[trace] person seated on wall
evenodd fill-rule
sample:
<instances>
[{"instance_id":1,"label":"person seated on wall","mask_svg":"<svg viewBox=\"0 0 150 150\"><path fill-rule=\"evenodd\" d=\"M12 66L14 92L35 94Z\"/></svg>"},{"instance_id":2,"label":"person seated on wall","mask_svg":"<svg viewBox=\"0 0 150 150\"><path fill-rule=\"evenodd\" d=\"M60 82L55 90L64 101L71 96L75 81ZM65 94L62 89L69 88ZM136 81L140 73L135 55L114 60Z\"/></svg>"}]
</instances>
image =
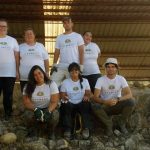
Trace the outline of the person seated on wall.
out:
<instances>
[{"instance_id":1,"label":"person seated on wall","mask_svg":"<svg viewBox=\"0 0 150 150\"><path fill-rule=\"evenodd\" d=\"M97 117L103 122L106 127L106 134L109 136L113 134L113 129L112 131L113 124L110 116L121 114L121 118L119 122L119 125L122 133L127 134L128 132L128 130L126 128L126 123L128 119L128 118L131 114L135 105L130 88L126 80L123 76L117 74L119 69L119 66L116 58L108 58L105 63L105 69L106 75L103 76L98 79L95 86L94 96L94 100L96 103L92 105L92 110Z\"/></svg>"},{"instance_id":2,"label":"person seated on wall","mask_svg":"<svg viewBox=\"0 0 150 150\"><path fill-rule=\"evenodd\" d=\"M63 118L64 136L64 138L69 139L73 138L72 137L72 132L74 123L73 116L76 113L80 113L81 117L83 121L82 123L83 125L82 135L84 139L88 139L89 137L89 130L91 126L90 115L90 103L89 101L91 93L89 84L87 79L82 78L80 70L80 65L77 63L74 62L69 65L68 69L70 76L70 78L64 80L61 86L60 91L61 99L62 103L61 105L62 113L61 115Z\"/></svg>"},{"instance_id":3,"label":"person seated on wall","mask_svg":"<svg viewBox=\"0 0 150 150\"><path fill-rule=\"evenodd\" d=\"M58 88L55 82L50 80L46 74L40 66L36 65L31 68L31 69L28 76L28 81L23 91L23 102L26 110L30 110L28 111L26 111L26 116L24 117L27 117L28 121L33 121L34 118L35 122L35 127L37 123L40 122L47 124L48 130L51 129L51 131L49 134L49 138L53 138L54 140L55 136L54 131L57 124L58 124L59 118L59 113L57 109L57 105L59 100L59 93Z\"/></svg>"}]
</instances>

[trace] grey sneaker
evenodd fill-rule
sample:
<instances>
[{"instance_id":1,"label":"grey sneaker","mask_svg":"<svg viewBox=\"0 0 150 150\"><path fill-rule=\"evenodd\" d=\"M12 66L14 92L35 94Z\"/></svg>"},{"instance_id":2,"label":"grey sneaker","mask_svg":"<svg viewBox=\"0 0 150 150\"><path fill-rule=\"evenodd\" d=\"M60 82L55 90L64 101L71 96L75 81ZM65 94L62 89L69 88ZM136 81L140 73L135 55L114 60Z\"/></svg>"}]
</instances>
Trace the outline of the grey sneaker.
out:
<instances>
[{"instance_id":1,"label":"grey sneaker","mask_svg":"<svg viewBox=\"0 0 150 150\"><path fill-rule=\"evenodd\" d=\"M127 133L128 135L128 130L126 129L125 124L124 124L120 126L120 129L122 133L126 135Z\"/></svg>"},{"instance_id":2,"label":"grey sneaker","mask_svg":"<svg viewBox=\"0 0 150 150\"><path fill-rule=\"evenodd\" d=\"M90 129L86 128L82 131L82 135L83 139L88 139L90 135L89 130Z\"/></svg>"}]
</instances>

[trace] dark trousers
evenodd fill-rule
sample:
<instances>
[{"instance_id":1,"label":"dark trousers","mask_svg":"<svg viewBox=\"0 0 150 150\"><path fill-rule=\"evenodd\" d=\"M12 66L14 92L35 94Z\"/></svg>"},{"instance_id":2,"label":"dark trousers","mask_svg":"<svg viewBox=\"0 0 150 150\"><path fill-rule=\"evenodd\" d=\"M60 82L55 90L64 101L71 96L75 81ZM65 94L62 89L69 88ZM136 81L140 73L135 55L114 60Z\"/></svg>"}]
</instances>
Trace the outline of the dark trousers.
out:
<instances>
[{"instance_id":1,"label":"dark trousers","mask_svg":"<svg viewBox=\"0 0 150 150\"><path fill-rule=\"evenodd\" d=\"M110 116L122 114L120 115L122 116L120 122L121 124L125 124L128 118L131 114L135 105L135 101L131 99L126 99L128 100L121 101L117 103L117 104L113 106L109 106L101 105L96 103L92 104L92 110L95 115L102 121L107 128L112 128L113 125Z\"/></svg>"},{"instance_id":2,"label":"dark trousers","mask_svg":"<svg viewBox=\"0 0 150 150\"><path fill-rule=\"evenodd\" d=\"M85 76L83 75L82 77L87 79L90 85L91 90L94 95L94 93L95 85L97 81L98 78L101 77L101 74L94 74Z\"/></svg>"},{"instance_id":3,"label":"dark trousers","mask_svg":"<svg viewBox=\"0 0 150 150\"><path fill-rule=\"evenodd\" d=\"M73 117L76 113L80 113L82 118L83 126L83 128L91 128L91 124L90 109L91 105L90 107L90 102L84 102L82 101L81 103L77 104L73 104L69 102L67 103L62 103L61 108L61 113L63 114L61 114L63 125L66 131L68 129L72 130L74 126L74 117Z\"/></svg>"},{"instance_id":4,"label":"dark trousers","mask_svg":"<svg viewBox=\"0 0 150 150\"><path fill-rule=\"evenodd\" d=\"M12 110L13 96L13 91L16 78L14 77L0 77L0 96L3 91L3 103L5 114L10 115L11 115Z\"/></svg>"},{"instance_id":5,"label":"dark trousers","mask_svg":"<svg viewBox=\"0 0 150 150\"><path fill-rule=\"evenodd\" d=\"M23 92L23 90L25 86L27 83L27 81L20 81L21 92Z\"/></svg>"}]
</instances>

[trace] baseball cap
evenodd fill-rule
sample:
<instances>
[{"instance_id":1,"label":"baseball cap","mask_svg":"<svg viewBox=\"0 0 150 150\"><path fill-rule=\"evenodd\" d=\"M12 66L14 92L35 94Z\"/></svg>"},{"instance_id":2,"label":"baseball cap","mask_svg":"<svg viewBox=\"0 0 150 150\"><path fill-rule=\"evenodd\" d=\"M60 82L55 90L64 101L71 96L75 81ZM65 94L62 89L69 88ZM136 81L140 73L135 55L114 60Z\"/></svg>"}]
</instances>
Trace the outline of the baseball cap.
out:
<instances>
[{"instance_id":1,"label":"baseball cap","mask_svg":"<svg viewBox=\"0 0 150 150\"><path fill-rule=\"evenodd\" d=\"M116 58L108 58L105 63L105 67L106 65L107 64L114 64L118 66L118 62Z\"/></svg>"}]
</instances>

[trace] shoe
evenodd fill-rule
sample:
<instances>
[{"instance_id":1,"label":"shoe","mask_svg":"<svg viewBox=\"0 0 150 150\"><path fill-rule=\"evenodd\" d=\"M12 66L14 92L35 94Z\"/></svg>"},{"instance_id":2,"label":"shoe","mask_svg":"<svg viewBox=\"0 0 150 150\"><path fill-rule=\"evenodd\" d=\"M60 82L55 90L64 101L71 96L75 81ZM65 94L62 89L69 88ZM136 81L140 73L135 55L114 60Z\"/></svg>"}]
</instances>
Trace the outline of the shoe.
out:
<instances>
[{"instance_id":1,"label":"shoe","mask_svg":"<svg viewBox=\"0 0 150 150\"><path fill-rule=\"evenodd\" d=\"M124 124L120 126L120 129L122 133L126 135L127 133L128 135L128 131L126 127L125 128L125 124Z\"/></svg>"},{"instance_id":2,"label":"shoe","mask_svg":"<svg viewBox=\"0 0 150 150\"><path fill-rule=\"evenodd\" d=\"M86 128L82 131L82 135L83 139L88 139L90 135L89 130L90 129Z\"/></svg>"},{"instance_id":3,"label":"shoe","mask_svg":"<svg viewBox=\"0 0 150 150\"><path fill-rule=\"evenodd\" d=\"M5 114L4 118L6 121L10 121L9 120L11 117L11 115Z\"/></svg>"},{"instance_id":4,"label":"shoe","mask_svg":"<svg viewBox=\"0 0 150 150\"><path fill-rule=\"evenodd\" d=\"M113 134L113 130L111 128L107 128L105 132L107 136L112 136Z\"/></svg>"},{"instance_id":5,"label":"shoe","mask_svg":"<svg viewBox=\"0 0 150 150\"><path fill-rule=\"evenodd\" d=\"M56 139L55 134L56 133L52 132L48 135L48 139L51 140L55 140Z\"/></svg>"},{"instance_id":6,"label":"shoe","mask_svg":"<svg viewBox=\"0 0 150 150\"><path fill-rule=\"evenodd\" d=\"M64 137L66 140L70 140L71 138L71 131L70 130L66 130L64 133Z\"/></svg>"}]
</instances>

